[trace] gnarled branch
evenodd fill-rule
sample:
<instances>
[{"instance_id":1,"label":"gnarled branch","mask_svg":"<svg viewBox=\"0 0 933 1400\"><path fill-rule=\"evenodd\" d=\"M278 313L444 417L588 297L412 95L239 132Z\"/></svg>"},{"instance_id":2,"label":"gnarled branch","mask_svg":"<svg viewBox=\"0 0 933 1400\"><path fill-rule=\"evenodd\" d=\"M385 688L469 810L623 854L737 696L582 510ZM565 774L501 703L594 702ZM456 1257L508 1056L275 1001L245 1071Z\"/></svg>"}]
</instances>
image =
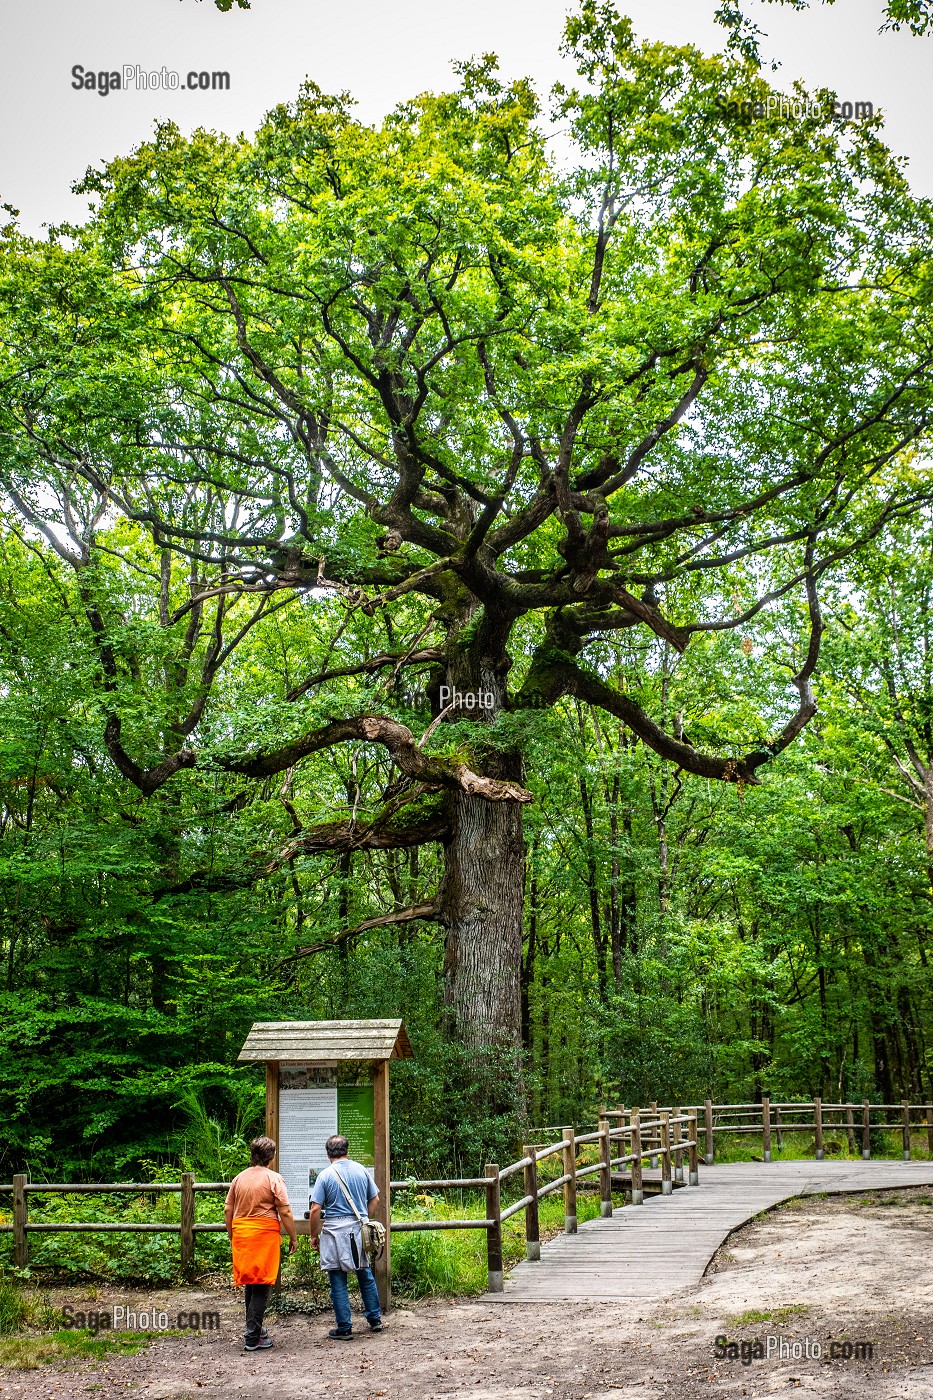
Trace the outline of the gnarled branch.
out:
<instances>
[{"instance_id":1,"label":"gnarled branch","mask_svg":"<svg viewBox=\"0 0 933 1400\"><path fill-rule=\"evenodd\" d=\"M374 928L421 920L436 921L440 910L440 905L438 901L409 906L408 908L368 919L330 939L302 948L280 962L279 967L311 955L340 945L359 934Z\"/></svg>"}]
</instances>

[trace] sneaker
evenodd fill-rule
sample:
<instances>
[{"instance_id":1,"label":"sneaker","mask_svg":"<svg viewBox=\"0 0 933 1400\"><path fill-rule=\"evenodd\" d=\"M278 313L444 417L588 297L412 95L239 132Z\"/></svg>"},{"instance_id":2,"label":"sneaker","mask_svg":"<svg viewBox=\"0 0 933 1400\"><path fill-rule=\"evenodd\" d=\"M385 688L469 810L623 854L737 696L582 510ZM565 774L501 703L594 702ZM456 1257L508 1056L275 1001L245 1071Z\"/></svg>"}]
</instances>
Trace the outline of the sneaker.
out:
<instances>
[{"instance_id":1,"label":"sneaker","mask_svg":"<svg viewBox=\"0 0 933 1400\"><path fill-rule=\"evenodd\" d=\"M377 1321L369 1323L370 1331L374 1333L380 1333L383 1329L383 1325L381 1320L377 1320Z\"/></svg>"},{"instance_id":2,"label":"sneaker","mask_svg":"<svg viewBox=\"0 0 933 1400\"><path fill-rule=\"evenodd\" d=\"M334 1339L349 1339L353 1337L352 1327L349 1329L342 1329L338 1328L330 1329L328 1333L329 1338Z\"/></svg>"},{"instance_id":3,"label":"sneaker","mask_svg":"<svg viewBox=\"0 0 933 1400\"><path fill-rule=\"evenodd\" d=\"M251 1352L257 1350L268 1349L272 1347L273 1343L271 1339L268 1335L262 1336L256 1341L251 1341L247 1340L244 1345L244 1350Z\"/></svg>"}]
</instances>

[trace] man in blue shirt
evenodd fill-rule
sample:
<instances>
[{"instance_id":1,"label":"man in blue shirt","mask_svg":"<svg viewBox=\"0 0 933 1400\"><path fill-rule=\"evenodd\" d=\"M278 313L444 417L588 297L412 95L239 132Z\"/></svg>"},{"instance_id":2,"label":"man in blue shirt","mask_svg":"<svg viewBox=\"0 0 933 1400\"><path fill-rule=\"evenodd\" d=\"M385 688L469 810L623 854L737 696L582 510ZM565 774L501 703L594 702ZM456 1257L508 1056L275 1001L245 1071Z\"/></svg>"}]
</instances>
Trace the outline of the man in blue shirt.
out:
<instances>
[{"instance_id":1,"label":"man in blue shirt","mask_svg":"<svg viewBox=\"0 0 933 1400\"><path fill-rule=\"evenodd\" d=\"M333 1134L324 1145L330 1164L319 1174L311 1190L309 1220L312 1249L319 1250L322 1270L328 1274L331 1297L337 1325L327 1334L336 1340L352 1337L352 1321L347 1280L349 1272L356 1272L366 1317L372 1332L382 1331L381 1315L376 1282L362 1247L362 1227L360 1217L366 1219L379 1200L373 1179L365 1167L350 1158L348 1138Z\"/></svg>"}]
</instances>

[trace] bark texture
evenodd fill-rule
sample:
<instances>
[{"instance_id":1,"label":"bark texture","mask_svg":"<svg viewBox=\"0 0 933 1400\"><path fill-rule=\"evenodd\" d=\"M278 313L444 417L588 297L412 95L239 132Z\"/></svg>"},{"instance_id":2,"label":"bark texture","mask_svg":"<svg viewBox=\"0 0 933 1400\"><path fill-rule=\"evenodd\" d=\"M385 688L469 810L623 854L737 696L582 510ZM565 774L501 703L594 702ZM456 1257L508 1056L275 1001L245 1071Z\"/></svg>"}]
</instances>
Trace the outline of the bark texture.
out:
<instances>
[{"instance_id":1,"label":"bark texture","mask_svg":"<svg viewBox=\"0 0 933 1400\"><path fill-rule=\"evenodd\" d=\"M445 931L445 998L452 1025L460 1042L470 1048L520 1044L520 983L524 873L524 852L521 805L514 802L491 802L480 797L457 793L450 798L451 835L446 847L446 865L440 915Z\"/></svg>"}]
</instances>

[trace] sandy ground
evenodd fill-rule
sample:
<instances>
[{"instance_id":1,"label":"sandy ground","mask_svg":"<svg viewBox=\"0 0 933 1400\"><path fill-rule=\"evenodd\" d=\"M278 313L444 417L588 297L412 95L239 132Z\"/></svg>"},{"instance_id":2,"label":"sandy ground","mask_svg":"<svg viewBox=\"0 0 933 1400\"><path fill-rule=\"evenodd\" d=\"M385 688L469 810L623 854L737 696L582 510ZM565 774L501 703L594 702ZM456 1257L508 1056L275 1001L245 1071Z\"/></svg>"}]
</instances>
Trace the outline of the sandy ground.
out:
<instances>
[{"instance_id":1,"label":"sandy ground","mask_svg":"<svg viewBox=\"0 0 933 1400\"><path fill-rule=\"evenodd\" d=\"M382 1335L361 1334L344 1343L327 1340L328 1317L295 1315L269 1319L275 1348L260 1354L242 1353L238 1298L232 1291L138 1295L141 1308L154 1301L173 1314L181 1307L221 1308L220 1333L159 1339L135 1356L25 1372L0 1371L0 1395L6 1400L84 1400L90 1395L168 1400L221 1397L225 1400L292 1400L332 1396L347 1400L539 1400L646 1400L692 1396L772 1396L794 1391L801 1396L916 1400L933 1394L933 1192L918 1189L791 1202L733 1233L716 1256L701 1285L657 1303L527 1305L483 1302L434 1302L393 1309ZM719 1334L738 1344L786 1345L792 1354L785 1360L716 1358L716 1338ZM871 1341L872 1360L828 1360L830 1345ZM101 1293L84 1307L102 1309L133 1296ZM68 1300L78 1306L81 1294L69 1289Z\"/></svg>"}]
</instances>

